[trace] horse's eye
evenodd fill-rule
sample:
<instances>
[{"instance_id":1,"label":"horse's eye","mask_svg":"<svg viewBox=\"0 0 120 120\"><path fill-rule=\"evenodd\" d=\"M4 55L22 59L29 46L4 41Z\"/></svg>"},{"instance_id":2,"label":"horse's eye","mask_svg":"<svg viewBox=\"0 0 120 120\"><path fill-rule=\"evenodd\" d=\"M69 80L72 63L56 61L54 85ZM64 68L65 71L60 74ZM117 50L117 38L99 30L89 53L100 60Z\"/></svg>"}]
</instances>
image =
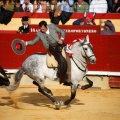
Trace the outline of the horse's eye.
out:
<instances>
[{"instance_id":1,"label":"horse's eye","mask_svg":"<svg viewBox=\"0 0 120 120\"><path fill-rule=\"evenodd\" d=\"M88 48L84 48L85 52L87 49Z\"/></svg>"}]
</instances>

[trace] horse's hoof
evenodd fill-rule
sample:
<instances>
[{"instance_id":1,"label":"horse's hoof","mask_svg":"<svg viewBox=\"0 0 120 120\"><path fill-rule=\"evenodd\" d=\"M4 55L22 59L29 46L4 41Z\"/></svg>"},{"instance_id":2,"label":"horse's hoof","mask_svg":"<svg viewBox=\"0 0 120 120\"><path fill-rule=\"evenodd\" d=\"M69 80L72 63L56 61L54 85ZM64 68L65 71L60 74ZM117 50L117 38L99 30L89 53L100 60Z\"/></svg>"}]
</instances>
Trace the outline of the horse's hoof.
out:
<instances>
[{"instance_id":1,"label":"horse's hoof","mask_svg":"<svg viewBox=\"0 0 120 120\"><path fill-rule=\"evenodd\" d=\"M82 88L80 89L84 90L90 88L90 85L85 85L80 87Z\"/></svg>"},{"instance_id":2,"label":"horse's hoof","mask_svg":"<svg viewBox=\"0 0 120 120\"><path fill-rule=\"evenodd\" d=\"M54 104L55 104L56 109L60 109L61 106L59 102L55 102Z\"/></svg>"},{"instance_id":3,"label":"horse's hoof","mask_svg":"<svg viewBox=\"0 0 120 120\"><path fill-rule=\"evenodd\" d=\"M62 101L60 101L60 105L63 106L66 104Z\"/></svg>"}]
</instances>

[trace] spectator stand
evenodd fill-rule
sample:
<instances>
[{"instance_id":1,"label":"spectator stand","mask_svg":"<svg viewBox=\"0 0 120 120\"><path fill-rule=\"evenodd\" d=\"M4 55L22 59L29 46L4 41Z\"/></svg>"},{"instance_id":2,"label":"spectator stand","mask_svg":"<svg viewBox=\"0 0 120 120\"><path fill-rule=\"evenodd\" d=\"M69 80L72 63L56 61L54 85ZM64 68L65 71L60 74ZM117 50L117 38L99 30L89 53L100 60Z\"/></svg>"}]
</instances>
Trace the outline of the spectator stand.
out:
<instances>
[{"instance_id":1,"label":"spectator stand","mask_svg":"<svg viewBox=\"0 0 120 120\"><path fill-rule=\"evenodd\" d=\"M31 24L38 25L38 23L42 20L43 20L47 21L48 24L52 22L50 22L49 14L47 13L37 13L21 12L17 12L16 14L15 12L11 20L7 25L1 24L0 25L0 31L17 31L19 27L20 25L21 27L21 18L24 16L29 16L30 19L29 23ZM116 13L115 14L113 13L111 13L99 14L101 13L95 15L95 21L96 25L100 25L100 19L107 20L109 20L107 19L111 20L114 25L116 30L116 34L120 34L120 22L119 18L120 20L120 15ZM84 14L82 13L74 13L73 15L72 13L71 19L64 25L72 25L73 21L79 18L83 18L84 16ZM59 24L60 25L62 25L61 21Z\"/></svg>"}]
</instances>

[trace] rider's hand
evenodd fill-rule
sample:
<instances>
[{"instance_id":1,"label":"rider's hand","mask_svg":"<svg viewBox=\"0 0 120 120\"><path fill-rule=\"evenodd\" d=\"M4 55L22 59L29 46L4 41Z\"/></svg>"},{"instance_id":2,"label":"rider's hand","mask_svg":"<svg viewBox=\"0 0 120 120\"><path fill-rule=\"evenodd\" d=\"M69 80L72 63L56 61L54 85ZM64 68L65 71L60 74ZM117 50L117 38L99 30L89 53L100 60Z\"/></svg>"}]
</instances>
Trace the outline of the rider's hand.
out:
<instances>
[{"instance_id":1,"label":"rider's hand","mask_svg":"<svg viewBox=\"0 0 120 120\"><path fill-rule=\"evenodd\" d=\"M24 43L26 46L26 42L23 40L21 40L23 44Z\"/></svg>"},{"instance_id":2,"label":"rider's hand","mask_svg":"<svg viewBox=\"0 0 120 120\"><path fill-rule=\"evenodd\" d=\"M63 40L60 39L58 42L58 44L63 44Z\"/></svg>"}]
</instances>

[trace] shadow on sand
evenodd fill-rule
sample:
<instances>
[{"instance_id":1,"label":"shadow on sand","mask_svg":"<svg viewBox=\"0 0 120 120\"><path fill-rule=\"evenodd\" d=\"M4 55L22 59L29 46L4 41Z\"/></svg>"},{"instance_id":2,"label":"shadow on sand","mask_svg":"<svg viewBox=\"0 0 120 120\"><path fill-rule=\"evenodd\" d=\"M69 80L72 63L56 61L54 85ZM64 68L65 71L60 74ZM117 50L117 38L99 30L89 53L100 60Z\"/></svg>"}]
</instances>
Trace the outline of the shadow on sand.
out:
<instances>
[{"instance_id":1,"label":"shadow on sand","mask_svg":"<svg viewBox=\"0 0 120 120\"><path fill-rule=\"evenodd\" d=\"M18 99L17 97L17 101L23 103L31 104L35 106L47 107L52 108L54 107L51 107L52 102L45 96L40 93L36 93L32 92L34 93L30 93L24 92L26 93L22 93L19 97ZM3 106L8 105L9 106L15 104L11 98L7 96L8 97L2 97L1 99L7 100L7 102L3 103L0 102L0 106ZM77 105L84 105L84 103L80 103L80 100L79 100L75 98L69 105L64 108L67 108L72 106L70 105L72 104ZM70 96L54 96L54 98L58 101L64 101L70 98L68 97Z\"/></svg>"}]
</instances>

